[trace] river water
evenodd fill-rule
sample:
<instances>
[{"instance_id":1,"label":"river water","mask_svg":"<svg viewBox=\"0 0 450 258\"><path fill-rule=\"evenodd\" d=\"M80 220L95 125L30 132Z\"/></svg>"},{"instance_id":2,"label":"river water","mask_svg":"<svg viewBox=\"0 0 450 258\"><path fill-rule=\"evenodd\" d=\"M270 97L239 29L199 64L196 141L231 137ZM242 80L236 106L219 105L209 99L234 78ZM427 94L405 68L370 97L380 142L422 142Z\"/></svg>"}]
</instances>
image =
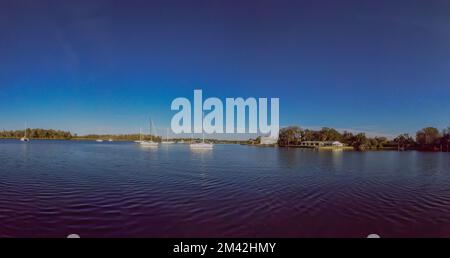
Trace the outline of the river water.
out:
<instances>
[{"instance_id":1,"label":"river water","mask_svg":"<svg viewBox=\"0 0 450 258\"><path fill-rule=\"evenodd\" d=\"M185 144L176 144L145 149L134 143L120 142L59 141L35 140L28 144L15 140L0 140L0 237L64 237L75 232L82 237L364 237L373 233L386 237L450 237L450 153L439 153L380 151L363 152L343 151L325 151L233 145L215 145L213 150L193 151Z\"/></svg>"}]
</instances>

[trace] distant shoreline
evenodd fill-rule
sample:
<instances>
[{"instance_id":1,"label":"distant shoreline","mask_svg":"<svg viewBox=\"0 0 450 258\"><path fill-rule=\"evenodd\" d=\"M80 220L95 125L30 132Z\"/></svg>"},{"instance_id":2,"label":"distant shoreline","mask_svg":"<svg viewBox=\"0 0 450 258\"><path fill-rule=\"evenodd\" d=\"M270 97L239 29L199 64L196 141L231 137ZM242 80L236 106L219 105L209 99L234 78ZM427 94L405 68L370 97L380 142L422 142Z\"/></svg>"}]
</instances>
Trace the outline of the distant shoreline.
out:
<instances>
[{"instance_id":1,"label":"distant shoreline","mask_svg":"<svg viewBox=\"0 0 450 258\"><path fill-rule=\"evenodd\" d=\"M277 144L261 144L249 143L246 141L232 141L212 139L205 139L205 140L213 142L216 144L231 144L244 145L256 147L284 148L287 149L291 148L300 149L306 149L324 151L360 151L362 150L357 150L351 146L335 147L328 146L316 147L310 147L298 145L287 145L281 146ZM69 141L87 141L94 142L98 139L80 137L78 138L72 138L68 139L60 138L31 138L31 140L42 140ZM399 151L397 148L386 146L388 147L376 148L369 148L362 151ZM424 149L416 148L408 148L410 149L400 151L401 152L415 151L426 152L440 152L442 151ZM113 142L128 142L132 143L135 140L123 139L113 139L112 143ZM15 140L20 141L20 138L14 137L0 137L0 140ZM182 144L183 144L179 141L184 140L184 144L188 143L189 143L189 140L185 139L174 139L170 139ZM191 139L194 141L199 141L202 139ZM108 139L102 139L106 142L108 142Z\"/></svg>"},{"instance_id":2,"label":"distant shoreline","mask_svg":"<svg viewBox=\"0 0 450 258\"><path fill-rule=\"evenodd\" d=\"M70 138L30 138L30 140L50 140L71 141L95 141L99 139L104 140L102 141L108 142L109 138L102 137L96 138L77 137L74 137ZM212 143L219 144L245 144L248 142L245 140L227 140L209 139L205 139L205 141L214 142ZM190 139L180 138L170 138L169 140L175 141L177 142L184 141L184 143L187 143L191 141L200 141L203 139L197 138ZM122 139L112 138L113 142L133 142L137 140L131 139ZM0 140L20 140L20 137L0 137Z\"/></svg>"},{"instance_id":3,"label":"distant shoreline","mask_svg":"<svg viewBox=\"0 0 450 258\"><path fill-rule=\"evenodd\" d=\"M323 150L355 150L359 151L382 150L394 150L401 151L414 150L430 152L450 152L450 126L441 131L433 127L426 127L419 130L414 138L408 134L401 134L392 140L385 137L369 137L362 133L354 133L346 131L341 132L333 128L324 127L319 130L303 129L298 126L289 126L280 129L279 133L277 138L259 136L254 139L242 140L234 140L204 139L205 141L215 144L242 144L256 146L271 146L299 148L306 147L311 147ZM149 134L134 133L126 134L89 134L83 135L73 134L69 131L50 129L32 128L28 128L23 130L0 131L0 139L18 139L25 137L32 139L53 140L98 141L121 141L125 142L146 141L163 142L165 137ZM197 142L202 141L202 139L189 137L177 138L172 137L170 140L184 143Z\"/></svg>"}]
</instances>

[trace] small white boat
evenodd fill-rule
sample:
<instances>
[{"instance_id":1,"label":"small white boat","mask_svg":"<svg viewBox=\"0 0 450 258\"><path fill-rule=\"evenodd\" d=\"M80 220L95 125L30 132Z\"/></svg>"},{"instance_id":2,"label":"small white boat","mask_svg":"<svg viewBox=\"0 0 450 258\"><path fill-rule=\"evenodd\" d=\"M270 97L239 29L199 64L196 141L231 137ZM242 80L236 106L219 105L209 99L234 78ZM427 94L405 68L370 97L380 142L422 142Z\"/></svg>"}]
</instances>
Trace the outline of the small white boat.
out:
<instances>
[{"instance_id":1,"label":"small white boat","mask_svg":"<svg viewBox=\"0 0 450 258\"><path fill-rule=\"evenodd\" d=\"M148 141L142 141L141 143L140 141L140 145L143 147L158 147L159 145L159 143L158 142Z\"/></svg>"},{"instance_id":2,"label":"small white boat","mask_svg":"<svg viewBox=\"0 0 450 258\"><path fill-rule=\"evenodd\" d=\"M97 139L96 142L103 142L105 140L99 139Z\"/></svg>"},{"instance_id":3,"label":"small white boat","mask_svg":"<svg viewBox=\"0 0 450 258\"><path fill-rule=\"evenodd\" d=\"M161 142L161 144L173 144L176 142L172 141L169 141L168 136L168 129L166 129L166 140Z\"/></svg>"},{"instance_id":4,"label":"small white boat","mask_svg":"<svg viewBox=\"0 0 450 258\"><path fill-rule=\"evenodd\" d=\"M191 149L213 149L213 146L215 146L211 143L205 143L203 128L202 129L202 142L198 143L191 143L190 146Z\"/></svg>"},{"instance_id":5,"label":"small white boat","mask_svg":"<svg viewBox=\"0 0 450 258\"><path fill-rule=\"evenodd\" d=\"M110 139L107 141L112 142L113 142L113 139Z\"/></svg>"},{"instance_id":6,"label":"small white boat","mask_svg":"<svg viewBox=\"0 0 450 258\"><path fill-rule=\"evenodd\" d=\"M27 123L25 123L24 137L20 138L20 141L25 142L30 142L30 140L27 136L27 128L28 130L27 125Z\"/></svg>"},{"instance_id":7,"label":"small white boat","mask_svg":"<svg viewBox=\"0 0 450 258\"><path fill-rule=\"evenodd\" d=\"M136 140L133 142L138 143L139 143L139 144L143 142L144 142L142 138L142 128L140 128L139 136L139 140Z\"/></svg>"},{"instance_id":8,"label":"small white boat","mask_svg":"<svg viewBox=\"0 0 450 258\"><path fill-rule=\"evenodd\" d=\"M29 138L23 137L19 140L21 141L24 142L28 142L31 140Z\"/></svg>"},{"instance_id":9,"label":"small white boat","mask_svg":"<svg viewBox=\"0 0 450 258\"><path fill-rule=\"evenodd\" d=\"M200 142L202 143L196 143L190 144L190 148L195 149L213 149L213 147L214 145L210 143Z\"/></svg>"},{"instance_id":10,"label":"small white boat","mask_svg":"<svg viewBox=\"0 0 450 258\"><path fill-rule=\"evenodd\" d=\"M159 145L159 143L157 142L155 142L151 140L147 141L141 141L139 144L143 147L158 147ZM150 118L150 137L152 134L152 129L153 123L152 125L152 121Z\"/></svg>"}]
</instances>

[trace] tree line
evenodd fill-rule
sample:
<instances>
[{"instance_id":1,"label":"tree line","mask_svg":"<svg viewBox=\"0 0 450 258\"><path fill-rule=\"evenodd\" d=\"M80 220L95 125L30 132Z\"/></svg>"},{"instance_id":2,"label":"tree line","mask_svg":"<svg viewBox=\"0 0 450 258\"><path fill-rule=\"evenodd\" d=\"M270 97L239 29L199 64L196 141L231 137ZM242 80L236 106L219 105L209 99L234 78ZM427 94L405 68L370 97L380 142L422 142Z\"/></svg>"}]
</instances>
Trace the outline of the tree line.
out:
<instances>
[{"instance_id":1,"label":"tree line","mask_svg":"<svg viewBox=\"0 0 450 258\"><path fill-rule=\"evenodd\" d=\"M135 141L140 140L149 141L149 140L157 142L161 142L162 137L153 135L145 134L139 135L141 134L88 134L90 135L76 136L72 139L85 140L91 140L102 139L107 140L109 139L121 141Z\"/></svg>"},{"instance_id":2,"label":"tree line","mask_svg":"<svg viewBox=\"0 0 450 258\"><path fill-rule=\"evenodd\" d=\"M68 131L64 131L51 129L28 129L26 134L28 138L35 139L77 140L95 140L100 139L107 140L111 139L117 141L133 141L142 140L146 141L151 140L157 142L161 142L163 137L147 134L143 134L141 135L137 133L135 134L91 134L79 136ZM0 138L19 139L25 136L25 130L2 130L0 133ZM246 141L238 140L228 140L208 139L204 139L208 142L217 143L235 144L239 144L246 143ZM203 139L197 138L177 138L171 140L189 142L195 141L199 142Z\"/></svg>"},{"instance_id":3,"label":"tree line","mask_svg":"<svg viewBox=\"0 0 450 258\"><path fill-rule=\"evenodd\" d=\"M74 137L73 136L70 132L66 131L57 130L49 129L33 129L29 128L31 129L26 129L26 136L30 138L39 139L71 139ZM25 130L12 130L8 131L4 130L0 132L0 138L20 138L25 136Z\"/></svg>"},{"instance_id":4,"label":"tree line","mask_svg":"<svg viewBox=\"0 0 450 258\"><path fill-rule=\"evenodd\" d=\"M292 146L299 145L303 141L338 141L348 146L351 146L358 150L371 149L379 149L383 147L389 140L385 137L375 137L371 138L366 136L364 133L360 133L354 134L348 131L340 132L333 128L324 127L320 130L303 129L297 126L289 126L291 127L282 128L279 133L278 144L280 146Z\"/></svg>"},{"instance_id":5,"label":"tree line","mask_svg":"<svg viewBox=\"0 0 450 258\"><path fill-rule=\"evenodd\" d=\"M108 139L130 141L140 140L141 136L138 134L104 134L106 135L92 134L79 136L68 131L57 130L51 129L34 129L30 128L26 130L26 137L34 139L45 139L78 140L87 139L85 140ZM0 138L14 138L18 139L25 136L25 130L4 130L0 132ZM156 136L152 135L142 135L142 141L143 140L148 140L161 141L161 137Z\"/></svg>"},{"instance_id":6,"label":"tree line","mask_svg":"<svg viewBox=\"0 0 450 258\"><path fill-rule=\"evenodd\" d=\"M402 134L390 140L385 137L369 137L364 133L354 133L346 131L342 132L342 133L332 128L324 127L320 130L303 129L297 126L289 126L291 127L282 128L279 133L278 144L280 146L294 146L299 145L303 141L338 141L348 146L353 146L356 150L375 149L386 149L409 150L415 149L417 150L440 151L450 151L450 126L440 132L437 128L431 127L427 127L417 131L415 138L412 137L408 134Z\"/></svg>"},{"instance_id":7,"label":"tree line","mask_svg":"<svg viewBox=\"0 0 450 258\"><path fill-rule=\"evenodd\" d=\"M292 126L284 128L279 131L278 146L294 146L299 145L303 141L338 141L348 146L351 146L358 150L375 149L415 150L450 152L450 126L440 132L437 128L431 127L427 127L422 129L417 132L414 138L408 134L402 134L392 139L388 139L385 137L367 137L364 133L340 132L332 128L324 127L319 130L303 129L297 126ZM44 139L83 140L108 139L128 141L136 141L142 137L138 134L108 134L104 135L94 134L79 136L68 131L49 129L30 129L26 130L27 137L34 139ZM2 130L0 133L0 138L15 138L19 139L25 135L25 130ZM143 140L161 141L161 137L152 135L142 135ZM255 139L251 139L246 143L256 144L260 143L260 137ZM238 143L242 143L242 141L218 141L216 142Z\"/></svg>"},{"instance_id":8,"label":"tree line","mask_svg":"<svg viewBox=\"0 0 450 258\"><path fill-rule=\"evenodd\" d=\"M404 150L415 149L427 151L439 151L450 152L450 126L440 132L437 128L431 127L427 127L417 131L415 138L414 140L409 134L403 134L396 137L393 141L399 150Z\"/></svg>"}]
</instances>

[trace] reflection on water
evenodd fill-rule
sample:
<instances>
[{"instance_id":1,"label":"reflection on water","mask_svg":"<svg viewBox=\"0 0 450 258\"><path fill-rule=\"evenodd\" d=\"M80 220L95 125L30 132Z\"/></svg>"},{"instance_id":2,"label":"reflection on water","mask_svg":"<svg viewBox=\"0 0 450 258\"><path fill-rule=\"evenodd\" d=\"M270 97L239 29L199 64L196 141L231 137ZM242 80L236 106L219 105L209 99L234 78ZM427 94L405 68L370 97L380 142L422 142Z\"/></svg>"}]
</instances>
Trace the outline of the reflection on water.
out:
<instances>
[{"instance_id":1,"label":"reflection on water","mask_svg":"<svg viewBox=\"0 0 450 258\"><path fill-rule=\"evenodd\" d=\"M210 153L214 150L213 149L199 148L190 148L191 152L196 153L204 154L205 153Z\"/></svg>"},{"instance_id":2,"label":"reflection on water","mask_svg":"<svg viewBox=\"0 0 450 258\"><path fill-rule=\"evenodd\" d=\"M158 147L156 146L148 147L144 147L140 146L138 147L142 150L140 151L148 152L152 152L150 153L156 152L158 151Z\"/></svg>"},{"instance_id":3,"label":"reflection on water","mask_svg":"<svg viewBox=\"0 0 450 258\"><path fill-rule=\"evenodd\" d=\"M27 155L29 147L29 143L23 142L21 142L20 147L22 157L24 157L24 159Z\"/></svg>"},{"instance_id":4,"label":"reflection on water","mask_svg":"<svg viewBox=\"0 0 450 258\"><path fill-rule=\"evenodd\" d=\"M176 144L154 148L141 148L138 144L117 142L33 141L27 144L11 140L1 140L0 148L0 236L61 237L74 233L87 237L102 237L106 236L125 237L139 236L154 237L306 237L336 236L365 237L372 232L384 237L411 236L450 236L450 153L321 151L301 149L273 148L233 145L216 145L211 150L194 150L183 144Z\"/></svg>"},{"instance_id":5,"label":"reflection on water","mask_svg":"<svg viewBox=\"0 0 450 258\"><path fill-rule=\"evenodd\" d=\"M341 149L337 149L330 151L332 157L332 161L334 168L338 170L342 168L343 156L343 150Z\"/></svg>"}]
</instances>

